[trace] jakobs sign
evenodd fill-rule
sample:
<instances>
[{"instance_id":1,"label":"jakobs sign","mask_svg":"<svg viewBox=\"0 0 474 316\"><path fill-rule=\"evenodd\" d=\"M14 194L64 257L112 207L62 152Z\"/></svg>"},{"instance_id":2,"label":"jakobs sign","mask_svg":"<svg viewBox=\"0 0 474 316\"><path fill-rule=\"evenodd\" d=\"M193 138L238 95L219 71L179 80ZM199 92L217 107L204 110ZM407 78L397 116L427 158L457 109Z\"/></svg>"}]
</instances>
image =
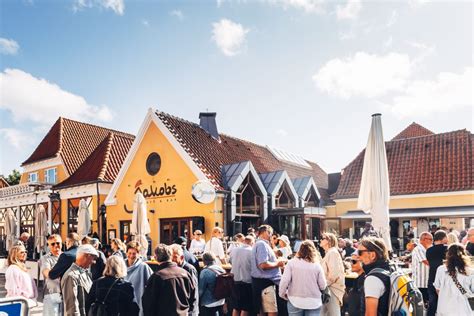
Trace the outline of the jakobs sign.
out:
<instances>
[{"instance_id":1,"label":"jakobs sign","mask_svg":"<svg viewBox=\"0 0 474 316\"><path fill-rule=\"evenodd\" d=\"M167 198L174 197L178 190L176 187L176 185L165 181L162 185L157 185L151 184L147 186L143 185L142 180L138 180L135 185L134 195L139 192L143 195L145 199L154 199ZM133 210L129 210L124 203L124 210L129 213L133 213Z\"/></svg>"}]
</instances>

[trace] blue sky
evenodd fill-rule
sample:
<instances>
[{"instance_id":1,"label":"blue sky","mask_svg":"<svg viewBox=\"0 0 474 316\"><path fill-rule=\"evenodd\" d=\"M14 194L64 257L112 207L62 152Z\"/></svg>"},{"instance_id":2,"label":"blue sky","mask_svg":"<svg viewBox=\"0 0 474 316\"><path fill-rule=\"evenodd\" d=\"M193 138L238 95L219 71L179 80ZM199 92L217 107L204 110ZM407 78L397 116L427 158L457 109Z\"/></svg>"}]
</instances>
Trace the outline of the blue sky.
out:
<instances>
[{"instance_id":1,"label":"blue sky","mask_svg":"<svg viewBox=\"0 0 474 316\"><path fill-rule=\"evenodd\" d=\"M157 1L97 0L44 1L31 0L1 2L0 54L0 174L8 174L29 156L59 115L136 134L149 106L197 122L199 111L216 111L219 130L230 135L289 151L319 163L327 172L337 172L347 165L366 145L372 113L381 112L385 138L389 139L414 121L437 133L467 128L473 131L473 2L411 0L387 2L366 1L282 0Z\"/></svg>"}]
</instances>

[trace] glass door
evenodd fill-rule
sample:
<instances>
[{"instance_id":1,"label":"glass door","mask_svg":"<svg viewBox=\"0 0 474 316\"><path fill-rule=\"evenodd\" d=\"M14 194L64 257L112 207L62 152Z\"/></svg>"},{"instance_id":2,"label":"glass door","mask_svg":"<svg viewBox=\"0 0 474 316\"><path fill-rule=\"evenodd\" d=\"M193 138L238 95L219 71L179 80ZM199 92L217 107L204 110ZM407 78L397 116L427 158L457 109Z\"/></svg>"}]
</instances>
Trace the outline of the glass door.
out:
<instances>
[{"instance_id":1,"label":"glass door","mask_svg":"<svg viewBox=\"0 0 474 316\"><path fill-rule=\"evenodd\" d=\"M177 218L173 219L160 219L160 242L166 244L172 244L175 239L180 236L185 237L190 243L190 232L192 228L191 221L192 223L192 218Z\"/></svg>"}]
</instances>

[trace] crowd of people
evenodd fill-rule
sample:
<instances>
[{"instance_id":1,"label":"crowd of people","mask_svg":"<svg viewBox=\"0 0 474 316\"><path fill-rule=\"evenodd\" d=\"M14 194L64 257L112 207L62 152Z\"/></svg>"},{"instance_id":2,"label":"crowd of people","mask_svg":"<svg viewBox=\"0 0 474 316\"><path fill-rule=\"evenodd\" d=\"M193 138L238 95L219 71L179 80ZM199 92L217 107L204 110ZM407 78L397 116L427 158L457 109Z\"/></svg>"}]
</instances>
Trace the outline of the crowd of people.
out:
<instances>
[{"instance_id":1,"label":"crowd of people","mask_svg":"<svg viewBox=\"0 0 474 316\"><path fill-rule=\"evenodd\" d=\"M119 239L111 240L111 253L106 257L97 238L85 237L81 239L76 233L69 233L64 244L66 250L62 252L63 241L59 235L51 235L48 239L49 253L41 257L39 264L44 281L43 315L95 315L105 311L109 315L256 315L357 315L376 316L389 314L391 295L390 275L394 265L383 239L371 236L355 241L339 238L334 233L323 233L319 245L310 240L301 241L292 249L288 236L276 234L270 225L262 225L255 230L251 228L246 235L237 234L230 246L223 242L223 230L218 227L213 228L211 239L206 242L198 229L190 243L183 237L177 238L172 245L159 244L155 249L151 263L140 255L140 244L134 241L125 244ZM474 255L474 227L467 231L465 245L454 232L455 239L443 230L422 232L410 254L413 286L421 292L428 315L474 315L469 298L474 298L474 269L469 255ZM37 300L37 286L25 267L27 249L23 243L19 243L9 250L5 285L8 297L21 296L29 300ZM351 272L353 282L347 287L347 276ZM230 294L222 295L227 286L232 286Z\"/></svg>"}]
</instances>

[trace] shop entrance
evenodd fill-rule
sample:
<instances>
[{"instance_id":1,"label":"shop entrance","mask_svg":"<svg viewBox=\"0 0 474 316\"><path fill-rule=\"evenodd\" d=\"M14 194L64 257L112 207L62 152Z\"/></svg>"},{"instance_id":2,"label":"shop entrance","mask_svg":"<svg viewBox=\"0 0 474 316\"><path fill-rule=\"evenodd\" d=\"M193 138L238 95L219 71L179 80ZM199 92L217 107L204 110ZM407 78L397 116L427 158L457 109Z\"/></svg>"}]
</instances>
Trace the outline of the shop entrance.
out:
<instances>
[{"instance_id":1,"label":"shop entrance","mask_svg":"<svg viewBox=\"0 0 474 316\"><path fill-rule=\"evenodd\" d=\"M185 237L189 242L190 238L190 232L192 228L192 218L173 218L169 219L160 219L160 242L168 245L172 244L175 239L180 236Z\"/></svg>"}]
</instances>

